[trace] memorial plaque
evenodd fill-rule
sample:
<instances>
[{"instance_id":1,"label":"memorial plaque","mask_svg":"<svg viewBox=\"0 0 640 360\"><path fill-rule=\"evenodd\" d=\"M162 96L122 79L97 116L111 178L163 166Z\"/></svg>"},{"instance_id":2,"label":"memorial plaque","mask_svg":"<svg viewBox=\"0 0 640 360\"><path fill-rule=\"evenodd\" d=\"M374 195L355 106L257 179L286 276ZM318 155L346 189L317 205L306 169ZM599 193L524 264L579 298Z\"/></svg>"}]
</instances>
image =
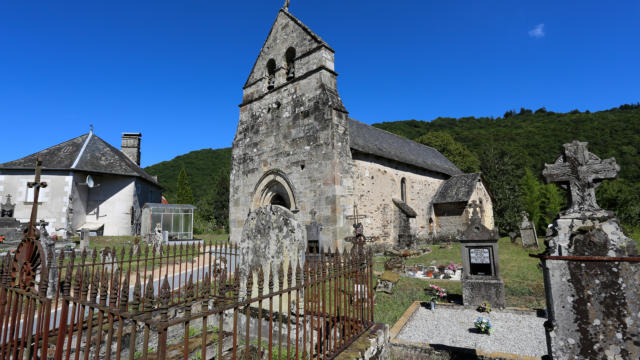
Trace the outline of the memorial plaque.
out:
<instances>
[{"instance_id":1,"label":"memorial plaque","mask_svg":"<svg viewBox=\"0 0 640 360\"><path fill-rule=\"evenodd\" d=\"M476 249L470 249L470 260L472 264L490 264L490 252L489 248L478 248Z\"/></svg>"},{"instance_id":2,"label":"memorial plaque","mask_svg":"<svg viewBox=\"0 0 640 360\"><path fill-rule=\"evenodd\" d=\"M470 275L481 275L492 276L492 270L491 251L489 247L482 247L480 248L469 248Z\"/></svg>"}]
</instances>

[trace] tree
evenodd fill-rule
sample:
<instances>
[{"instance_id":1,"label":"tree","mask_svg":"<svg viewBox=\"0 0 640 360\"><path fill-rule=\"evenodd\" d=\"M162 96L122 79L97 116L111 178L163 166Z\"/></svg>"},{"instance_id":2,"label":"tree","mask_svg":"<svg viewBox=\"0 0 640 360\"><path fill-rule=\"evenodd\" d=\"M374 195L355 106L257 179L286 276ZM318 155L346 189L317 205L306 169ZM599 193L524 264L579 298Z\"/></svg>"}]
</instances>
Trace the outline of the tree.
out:
<instances>
[{"instance_id":1,"label":"tree","mask_svg":"<svg viewBox=\"0 0 640 360\"><path fill-rule=\"evenodd\" d=\"M543 185L533 174L531 170L527 168L520 182L520 197L523 210L529 214L529 220L531 220L537 228L541 218L542 192Z\"/></svg>"},{"instance_id":2,"label":"tree","mask_svg":"<svg viewBox=\"0 0 640 360\"><path fill-rule=\"evenodd\" d=\"M545 184L541 189L542 196L541 207L541 217L542 221L539 225L539 230L544 230L544 227L553 222L558 213L565 207L566 203L565 196L556 184Z\"/></svg>"},{"instance_id":3,"label":"tree","mask_svg":"<svg viewBox=\"0 0 640 360\"><path fill-rule=\"evenodd\" d=\"M508 232L517 230L520 222L520 210L521 206L518 194L518 179L520 175L517 168L508 152L499 151L493 148L489 148L482 153L481 160L481 169L485 180L494 197L493 207L495 218L495 224L502 235L508 234Z\"/></svg>"},{"instance_id":4,"label":"tree","mask_svg":"<svg viewBox=\"0 0 640 360\"><path fill-rule=\"evenodd\" d=\"M450 134L440 131L435 131L427 133L416 140L419 143L435 148L464 172L478 172L480 167L480 162L476 156L463 145L455 140Z\"/></svg>"},{"instance_id":5,"label":"tree","mask_svg":"<svg viewBox=\"0 0 640 360\"><path fill-rule=\"evenodd\" d=\"M193 194L190 186L186 171L183 167L178 176L176 188L176 195L175 199L178 204L193 204L194 202Z\"/></svg>"}]
</instances>

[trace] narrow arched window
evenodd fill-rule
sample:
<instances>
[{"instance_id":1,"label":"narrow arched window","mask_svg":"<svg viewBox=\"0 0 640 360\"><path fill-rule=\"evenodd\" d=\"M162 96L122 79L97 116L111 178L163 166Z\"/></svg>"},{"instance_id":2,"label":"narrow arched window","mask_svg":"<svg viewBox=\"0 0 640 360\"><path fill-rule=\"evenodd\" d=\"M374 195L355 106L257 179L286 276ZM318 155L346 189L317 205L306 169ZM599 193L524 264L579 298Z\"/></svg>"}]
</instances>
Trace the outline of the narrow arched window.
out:
<instances>
[{"instance_id":1,"label":"narrow arched window","mask_svg":"<svg viewBox=\"0 0 640 360\"><path fill-rule=\"evenodd\" d=\"M285 53L285 58L287 66L287 80L292 80L295 76L295 64L296 52L294 48L293 47L289 47Z\"/></svg>"},{"instance_id":2,"label":"narrow arched window","mask_svg":"<svg viewBox=\"0 0 640 360\"><path fill-rule=\"evenodd\" d=\"M274 59L270 59L267 63L267 67L268 81L267 86L268 90L270 90L274 89L275 85L276 64Z\"/></svg>"},{"instance_id":3,"label":"narrow arched window","mask_svg":"<svg viewBox=\"0 0 640 360\"><path fill-rule=\"evenodd\" d=\"M406 193L406 178L402 178L401 181L401 200L406 203L407 202Z\"/></svg>"}]
</instances>

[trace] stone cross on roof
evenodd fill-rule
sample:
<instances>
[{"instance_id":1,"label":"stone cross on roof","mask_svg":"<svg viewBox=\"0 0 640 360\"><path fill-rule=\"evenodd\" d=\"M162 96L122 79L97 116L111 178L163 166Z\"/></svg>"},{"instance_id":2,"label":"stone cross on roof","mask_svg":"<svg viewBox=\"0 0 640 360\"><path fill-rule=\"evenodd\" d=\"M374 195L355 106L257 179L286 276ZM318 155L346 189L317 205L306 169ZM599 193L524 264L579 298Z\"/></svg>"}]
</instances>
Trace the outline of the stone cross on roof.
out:
<instances>
[{"instance_id":1,"label":"stone cross on roof","mask_svg":"<svg viewBox=\"0 0 640 360\"><path fill-rule=\"evenodd\" d=\"M573 141L572 143L564 144L564 154L557 159L554 164L545 164L545 168L542 173L547 182L556 182L564 184L568 184L571 194L571 205L566 213L577 213L587 211L596 211L601 210L596 201L595 190L601 180L606 179L615 178L620 169L614 158L607 159L603 160L588 151L586 142Z\"/></svg>"},{"instance_id":2,"label":"stone cross on roof","mask_svg":"<svg viewBox=\"0 0 640 360\"><path fill-rule=\"evenodd\" d=\"M468 208L472 209L472 213L470 221L473 223L476 222L480 222L480 218L479 209L481 209L481 205L475 200L472 200L468 206Z\"/></svg>"},{"instance_id":3,"label":"stone cross on roof","mask_svg":"<svg viewBox=\"0 0 640 360\"><path fill-rule=\"evenodd\" d=\"M288 8L290 4L290 0L285 0L285 2L283 6L283 9L286 11L288 11Z\"/></svg>"}]
</instances>

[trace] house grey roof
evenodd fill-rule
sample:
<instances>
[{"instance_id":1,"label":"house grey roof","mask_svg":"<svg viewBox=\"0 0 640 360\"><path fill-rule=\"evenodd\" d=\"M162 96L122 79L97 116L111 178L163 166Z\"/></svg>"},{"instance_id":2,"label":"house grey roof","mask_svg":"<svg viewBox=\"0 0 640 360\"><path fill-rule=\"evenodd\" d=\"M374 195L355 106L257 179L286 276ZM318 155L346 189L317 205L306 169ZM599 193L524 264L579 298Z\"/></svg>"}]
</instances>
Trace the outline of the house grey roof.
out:
<instances>
[{"instance_id":1,"label":"house grey roof","mask_svg":"<svg viewBox=\"0 0 640 360\"><path fill-rule=\"evenodd\" d=\"M464 174L453 176L443 183L436 194L433 201L434 204L460 202L468 202L474 190L476 183L481 180L481 175L478 173L473 173L469 174Z\"/></svg>"},{"instance_id":2,"label":"house grey roof","mask_svg":"<svg viewBox=\"0 0 640 360\"><path fill-rule=\"evenodd\" d=\"M392 160L411 165L424 169L452 176L463 173L457 167L437 150L433 148L423 145L408 139L371 126L350 118L349 123L350 144L351 148L363 153L374 155Z\"/></svg>"},{"instance_id":3,"label":"house grey roof","mask_svg":"<svg viewBox=\"0 0 640 360\"><path fill-rule=\"evenodd\" d=\"M34 170L37 157L42 157L42 170L73 170L87 172L139 177L151 183L161 187L155 178L148 174L122 152L91 132L77 137L20 159L0 164L0 170Z\"/></svg>"}]
</instances>

